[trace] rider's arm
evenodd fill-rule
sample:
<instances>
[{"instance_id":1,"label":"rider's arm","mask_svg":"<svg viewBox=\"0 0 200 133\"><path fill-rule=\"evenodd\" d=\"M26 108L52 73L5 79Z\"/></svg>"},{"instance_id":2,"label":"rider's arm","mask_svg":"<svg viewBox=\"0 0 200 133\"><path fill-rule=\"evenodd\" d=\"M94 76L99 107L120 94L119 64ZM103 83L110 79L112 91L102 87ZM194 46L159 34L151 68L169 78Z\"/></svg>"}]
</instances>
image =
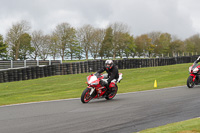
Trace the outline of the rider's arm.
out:
<instances>
[{"instance_id":1,"label":"rider's arm","mask_svg":"<svg viewBox=\"0 0 200 133\"><path fill-rule=\"evenodd\" d=\"M97 73L101 73L105 71L105 67L103 67L103 68L97 71Z\"/></svg>"},{"instance_id":2,"label":"rider's arm","mask_svg":"<svg viewBox=\"0 0 200 133\"><path fill-rule=\"evenodd\" d=\"M118 69L113 69L113 71L110 76L108 80L108 84L109 83L114 79L115 79L117 72L118 74Z\"/></svg>"}]
</instances>

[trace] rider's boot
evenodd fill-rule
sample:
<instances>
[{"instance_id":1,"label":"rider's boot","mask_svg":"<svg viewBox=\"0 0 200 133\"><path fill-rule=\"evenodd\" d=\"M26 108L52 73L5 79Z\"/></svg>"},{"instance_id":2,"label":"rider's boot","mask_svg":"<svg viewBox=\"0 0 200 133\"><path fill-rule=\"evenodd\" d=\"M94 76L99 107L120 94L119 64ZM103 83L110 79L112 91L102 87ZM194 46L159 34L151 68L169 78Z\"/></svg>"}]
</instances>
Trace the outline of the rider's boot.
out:
<instances>
[{"instance_id":1,"label":"rider's boot","mask_svg":"<svg viewBox=\"0 0 200 133\"><path fill-rule=\"evenodd\" d=\"M107 96L112 92L112 88L108 88L110 87L108 85L104 86L108 89L107 90L105 94L105 96Z\"/></svg>"}]
</instances>

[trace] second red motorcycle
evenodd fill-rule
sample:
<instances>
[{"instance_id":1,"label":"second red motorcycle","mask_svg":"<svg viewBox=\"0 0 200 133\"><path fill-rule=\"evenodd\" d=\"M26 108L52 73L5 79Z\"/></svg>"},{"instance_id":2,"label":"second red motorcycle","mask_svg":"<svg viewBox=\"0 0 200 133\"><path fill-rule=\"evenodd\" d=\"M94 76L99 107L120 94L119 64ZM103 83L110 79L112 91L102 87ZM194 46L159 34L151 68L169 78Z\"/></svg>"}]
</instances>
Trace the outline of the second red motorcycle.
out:
<instances>
[{"instance_id":1,"label":"second red motorcycle","mask_svg":"<svg viewBox=\"0 0 200 133\"><path fill-rule=\"evenodd\" d=\"M187 84L188 88L193 88L194 86L199 84L200 82L200 77L199 79L200 71L200 65L196 62L198 61L195 61L192 66L189 67L189 73L190 75L187 80Z\"/></svg>"}]
</instances>

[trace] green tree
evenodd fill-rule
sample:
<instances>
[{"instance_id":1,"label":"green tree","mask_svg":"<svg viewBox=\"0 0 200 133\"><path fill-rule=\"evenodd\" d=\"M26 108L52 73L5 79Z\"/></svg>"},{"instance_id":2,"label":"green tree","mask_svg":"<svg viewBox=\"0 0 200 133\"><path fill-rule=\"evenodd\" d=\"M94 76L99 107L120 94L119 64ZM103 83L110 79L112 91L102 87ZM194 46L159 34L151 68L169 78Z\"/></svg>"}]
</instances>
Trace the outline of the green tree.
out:
<instances>
[{"instance_id":1,"label":"green tree","mask_svg":"<svg viewBox=\"0 0 200 133\"><path fill-rule=\"evenodd\" d=\"M31 47L31 36L27 33L25 33L21 35L19 39L20 44L19 51L19 59L24 60L28 59L29 57L30 59L30 56L34 49L35 48Z\"/></svg>"},{"instance_id":2,"label":"green tree","mask_svg":"<svg viewBox=\"0 0 200 133\"><path fill-rule=\"evenodd\" d=\"M20 41L20 39L19 39L23 34L28 32L30 28L29 23L26 21L21 21L19 22L18 22L12 25L12 26L8 31L6 37L6 42L7 42L9 46L10 52L11 55L10 55L13 59L17 60L19 57Z\"/></svg>"},{"instance_id":3,"label":"green tree","mask_svg":"<svg viewBox=\"0 0 200 133\"><path fill-rule=\"evenodd\" d=\"M58 46L60 51L60 55L62 58L62 60L64 60L64 56L67 55L67 49L68 49L70 44L74 43L75 30L69 23L62 23L58 25L57 25L55 30L54 33L57 37L59 41L58 42Z\"/></svg>"},{"instance_id":4,"label":"green tree","mask_svg":"<svg viewBox=\"0 0 200 133\"><path fill-rule=\"evenodd\" d=\"M128 40L127 36L129 36L129 33L128 32L124 33L123 32L119 32L118 35L118 39L117 43L118 43L116 50L116 55L114 56L120 56L118 57L122 58L125 50L125 48L127 44L127 38Z\"/></svg>"},{"instance_id":5,"label":"green tree","mask_svg":"<svg viewBox=\"0 0 200 133\"><path fill-rule=\"evenodd\" d=\"M173 41L172 41L169 46L172 57L177 56L178 56L178 54L183 52L184 50L184 42L178 39Z\"/></svg>"},{"instance_id":6,"label":"green tree","mask_svg":"<svg viewBox=\"0 0 200 133\"><path fill-rule=\"evenodd\" d=\"M82 56L83 54L83 50L79 42L77 42L76 49L76 51L74 55L75 58L80 60L84 57Z\"/></svg>"},{"instance_id":7,"label":"green tree","mask_svg":"<svg viewBox=\"0 0 200 133\"><path fill-rule=\"evenodd\" d=\"M145 58L145 56L147 53L150 58L154 50L155 46L155 45L151 43L151 38L149 38L147 34L144 34L142 35L138 37L137 37L135 42L137 47L136 50L138 54L139 58L142 54Z\"/></svg>"},{"instance_id":8,"label":"green tree","mask_svg":"<svg viewBox=\"0 0 200 133\"><path fill-rule=\"evenodd\" d=\"M193 42L188 39L186 39L185 42L186 46L184 47L186 47L185 52L191 53L197 51L195 50L195 46L194 42Z\"/></svg>"},{"instance_id":9,"label":"green tree","mask_svg":"<svg viewBox=\"0 0 200 133\"><path fill-rule=\"evenodd\" d=\"M6 43L4 43L3 37L4 36L0 35L0 58L2 59L7 58L7 47L8 47Z\"/></svg>"},{"instance_id":10,"label":"green tree","mask_svg":"<svg viewBox=\"0 0 200 133\"><path fill-rule=\"evenodd\" d=\"M142 36L144 39L145 53L148 53L149 59L151 57L154 51L155 47L155 45L151 43L152 41L152 39L147 36L149 35L146 34Z\"/></svg>"},{"instance_id":11,"label":"green tree","mask_svg":"<svg viewBox=\"0 0 200 133\"><path fill-rule=\"evenodd\" d=\"M33 31L32 33L31 40L31 44L34 49L33 54L32 52L31 57L35 60L37 60L35 59L39 57L39 55L41 49L41 45L43 41L43 36L44 36L42 31Z\"/></svg>"},{"instance_id":12,"label":"green tree","mask_svg":"<svg viewBox=\"0 0 200 133\"><path fill-rule=\"evenodd\" d=\"M50 54L53 58L53 60L57 59L55 58L58 57L59 54L57 53L59 53L58 42L59 41L57 36L54 34L53 33L50 37Z\"/></svg>"},{"instance_id":13,"label":"green tree","mask_svg":"<svg viewBox=\"0 0 200 133\"><path fill-rule=\"evenodd\" d=\"M160 38L160 42L163 47L162 53L165 55L166 55L170 52L170 48L169 47L172 39L170 34L168 33L165 33L161 34Z\"/></svg>"},{"instance_id":14,"label":"green tree","mask_svg":"<svg viewBox=\"0 0 200 133\"><path fill-rule=\"evenodd\" d=\"M112 56L112 49L113 35L112 33L113 31L111 27L108 27L106 30L105 36L100 49L99 54L101 58L105 57L109 57L108 58Z\"/></svg>"},{"instance_id":15,"label":"green tree","mask_svg":"<svg viewBox=\"0 0 200 133\"><path fill-rule=\"evenodd\" d=\"M67 46L67 50L66 54L69 55L71 60L74 58L72 57L76 58L79 54L80 53L82 48L80 46L78 42L78 39L76 35L77 31L73 28L69 29L72 30L70 32L71 36L70 37L70 41L69 41Z\"/></svg>"},{"instance_id":16,"label":"green tree","mask_svg":"<svg viewBox=\"0 0 200 133\"><path fill-rule=\"evenodd\" d=\"M121 56L122 58L122 54L123 52L121 48L122 48L124 44L124 40L123 35L124 33L128 33L128 26L126 24L120 23L114 23L109 26L111 27L113 31L112 33L113 37L112 44L112 51L113 59L117 58L115 57L117 56Z\"/></svg>"},{"instance_id":17,"label":"green tree","mask_svg":"<svg viewBox=\"0 0 200 133\"><path fill-rule=\"evenodd\" d=\"M196 34L192 36L185 40L186 46L186 50L187 52L191 52L200 53L200 35L198 34Z\"/></svg>"},{"instance_id":18,"label":"green tree","mask_svg":"<svg viewBox=\"0 0 200 133\"><path fill-rule=\"evenodd\" d=\"M103 29L94 29L93 37L93 41L92 42L94 43L91 43L90 52L92 57L95 59L100 55L100 51L102 44L102 43L104 39L105 33Z\"/></svg>"},{"instance_id":19,"label":"green tree","mask_svg":"<svg viewBox=\"0 0 200 133\"><path fill-rule=\"evenodd\" d=\"M137 36L139 37L136 37L135 42L136 46L136 50L138 57L142 56L143 54L144 49L143 42L141 36Z\"/></svg>"},{"instance_id":20,"label":"green tree","mask_svg":"<svg viewBox=\"0 0 200 133\"><path fill-rule=\"evenodd\" d=\"M73 42L68 45L67 55L69 55L71 60L72 60L74 56L74 58L79 58L80 60L80 55L78 54L80 54L82 49L79 44L78 41L74 41L76 40L72 41Z\"/></svg>"},{"instance_id":21,"label":"green tree","mask_svg":"<svg viewBox=\"0 0 200 133\"><path fill-rule=\"evenodd\" d=\"M39 53L39 57L43 60L46 60L50 53L51 38L50 35L43 35L41 41Z\"/></svg>"},{"instance_id":22,"label":"green tree","mask_svg":"<svg viewBox=\"0 0 200 133\"><path fill-rule=\"evenodd\" d=\"M169 47L172 40L171 35L172 34L166 33L162 33L159 38L155 41L155 54L159 56L163 55L165 56L169 55L167 54L170 53L170 47Z\"/></svg>"},{"instance_id":23,"label":"green tree","mask_svg":"<svg viewBox=\"0 0 200 133\"><path fill-rule=\"evenodd\" d=\"M130 56L134 58L134 57L136 54L136 48L135 41L133 37L134 36L132 36L127 33L125 35L125 46L124 44L125 48L124 46L125 51L124 52L127 58Z\"/></svg>"},{"instance_id":24,"label":"green tree","mask_svg":"<svg viewBox=\"0 0 200 133\"><path fill-rule=\"evenodd\" d=\"M93 26L89 25L83 25L82 27L78 29L77 35L78 39L79 42L81 47L82 47L82 49L85 54L86 61L87 59L88 61L89 52L91 49L91 45L93 44L94 38L93 40L94 34L94 32L95 28Z\"/></svg>"}]
</instances>

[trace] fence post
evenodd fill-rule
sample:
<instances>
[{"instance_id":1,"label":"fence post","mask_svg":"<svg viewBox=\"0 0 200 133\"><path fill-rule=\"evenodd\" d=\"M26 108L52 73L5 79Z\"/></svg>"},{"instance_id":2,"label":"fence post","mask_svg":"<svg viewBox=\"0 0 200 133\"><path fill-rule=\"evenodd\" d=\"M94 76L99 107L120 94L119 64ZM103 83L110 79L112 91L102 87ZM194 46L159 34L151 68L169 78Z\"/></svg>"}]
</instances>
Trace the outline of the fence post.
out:
<instances>
[{"instance_id":1,"label":"fence post","mask_svg":"<svg viewBox=\"0 0 200 133\"><path fill-rule=\"evenodd\" d=\"M51 60L49 60L49 65L51 65Z\"/></svg>"},{"instance_id":2,"label":"fence post","mask_svg":"<svg viewBox=\"0 0 200 133\"><path fill-rule=\"evenodd\" d=\"M26 60L24 60L24 67L26 67Z\"/></svg>"},{"instance_id":3,"label":"fence post","mask_svg":"<svg viewBox=\"0 0 200 133\"><path fill-rule=\"evenodd\" d=\"M11 60L11 68L13 68L13 60Z\"/></svg>"},{"instance_id":4,"label":"fence post","mask_svg":"<svg viewBox=\"0 0 200 133\"><path fill-rule=\"evenodd\" d=\"M37 60L37 66L39 66L39 60Z\"/></svg>"}]
</instances>

